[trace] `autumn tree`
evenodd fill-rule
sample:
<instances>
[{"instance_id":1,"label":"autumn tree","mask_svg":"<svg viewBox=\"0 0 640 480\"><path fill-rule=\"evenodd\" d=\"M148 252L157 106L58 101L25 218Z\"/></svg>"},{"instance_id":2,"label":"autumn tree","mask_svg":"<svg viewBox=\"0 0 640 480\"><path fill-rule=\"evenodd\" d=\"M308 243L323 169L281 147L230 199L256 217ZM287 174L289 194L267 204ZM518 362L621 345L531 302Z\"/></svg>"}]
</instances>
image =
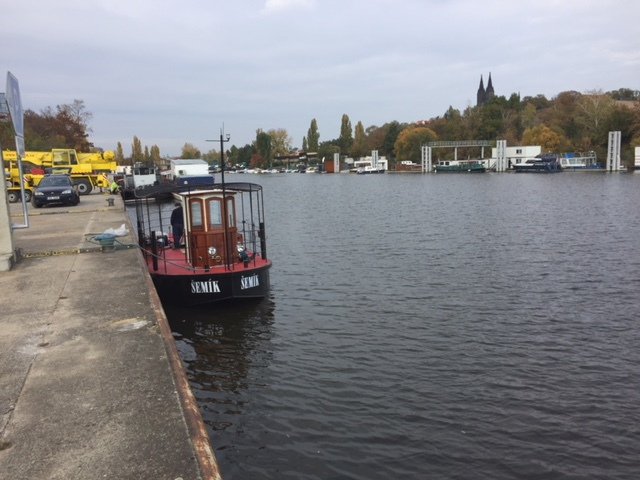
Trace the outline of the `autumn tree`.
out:
<instances>
[{"instance_id":1,"label":"autumn tree","mask_svg":"<svg viewBox=\"0 0 640 480\"><path fill-rule=\"evenodd\" d=\"M220 154L221 153L214 149L212 149L207 152L203 154L202 154L201 158L211 164L219 163L221 158ZM237 147L233 146L230 148L233 149Z\"/></svg>"},{"instance_id":2,"label":"autumn tree","mask_svg":"<svg viewBox=\"0 0 640 480\"><path fill-rule=\"evenodd\" d=\"M303 150L313 152L317 152L319 145L319 140L320 136L318 130L317 122L314 117L311 122L306 138L307 142L307 149L303 145Z\"/></svg>"},{"instance_id":3,"label":"autumn tree","mask_svg":"<svg viewBox=\"0 0 640 480\"><path fill-rule=\"evenodd\" d=\"M604 94L600 91L593 91L581 96L577 106L578 115L577 121L583 128L586 135L593 139L595 145L605 145L608 140L608 121L615 108L615 101L609 96Z\"/></svg>"},{"instance_id":4,"label":"autumn tree","mask_svg":"<svg viewBox=\"0 0 640 480\"><path fill-rule=\"evenodd\" d=\"M394 147L396 155L399 160L408 160L417 163L421 162L421 147L429 142L437 140L437 136L435 132L429 128L420 126L416 127L409 127L403 130L398 136Z\"/></svg>"},{"instance_id":5,"label":"autumn tree","mask_svg":"<svg viewBox=\"0 0 640 480\"><path fill-rule=\"evenodd\" d=\"M268 164L266 159L260 154L256 152L252 154L249 164L251 168L265 168Z\"/></svg>"},{"instance_id":6,"label":"autumn tree","mask_svg":"<svg viewBox=\"0 0 640 480\"><path fill-rule=\"evenodd\" d=\"M560 145L566 142L566 141L561 135L545 125L539 125L525 130L523 134L523 143L526 145L541 145L543 152L557 152Z\"/></svg>"},{"instance_id":7,"label":"autumn tree","mask_svg":"<svg viewBox=\"0 0 640 480\"><path fill-rule=\"evenodd\" d=\"M55 109L47 106L39 113L29 109L24 111L24 129L25 145L27 150L46 151L55 148L73 148L80 152L90 152L94 146L88 139L88 134L90 130L88 123L92 116L86 109L84 102L80 100L75 100L70 104L57 105ZM15 148L13 128L10 122L0 122L0 145L4 148Z\"/></svg>"},{"instance_id":8,"label":"autumn tree","mask_svg":"<svg viewBox=\"0 0 640 480\"><path fill-rule=\"evenodd\" d=\"M340 135L338 139L338 144L340 148L341 153L345 155L350 151L351 146L353 143L353 134L351 122L347 114L342 114L341 124Z\"/></svg>"},{"instance_id":9,"label":"autumn tree","mask_svg":"<svg viewBox=\"0 0 640 480\"><path fill-rule=\"evenodd\" d=\"M286 129L272 129L267 132L271 139L271 151L273 156L278 155L284 155L288 154L291 150L292 140L288 133Z\"/></svg>"},{"instance_id":10,"label":"autumn tree","mask_svg":"<svg viewBox=\"0 0 640 480\"><path fill-rule=\"evenodd\" d=\"M180 159L200 159L202 154L200 150L191 143L185 143L182 148Z\"/></svg>"}]
</instances>

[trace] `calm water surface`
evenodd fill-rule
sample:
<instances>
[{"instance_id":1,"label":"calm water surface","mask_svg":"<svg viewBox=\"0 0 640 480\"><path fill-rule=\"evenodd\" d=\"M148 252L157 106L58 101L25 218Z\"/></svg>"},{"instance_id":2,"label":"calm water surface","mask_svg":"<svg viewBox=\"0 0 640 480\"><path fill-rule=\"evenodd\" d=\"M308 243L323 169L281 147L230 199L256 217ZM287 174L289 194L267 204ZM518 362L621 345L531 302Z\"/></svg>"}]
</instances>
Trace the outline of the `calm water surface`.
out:
<instances>
[{"instance_id":1,"label":"calm water surface","mask_svg":"<svg viewBox=\"0 0 640 480\"><path fill-rule=\"evenodd\" d=\"M241 177L264 185L269 255L273 261L271 298L254 305L168 312L194 392L200 404L225 480L238 479L640 479L640 174L563 173L555 175L300 175Z\"/></svg>"}]
</instances>

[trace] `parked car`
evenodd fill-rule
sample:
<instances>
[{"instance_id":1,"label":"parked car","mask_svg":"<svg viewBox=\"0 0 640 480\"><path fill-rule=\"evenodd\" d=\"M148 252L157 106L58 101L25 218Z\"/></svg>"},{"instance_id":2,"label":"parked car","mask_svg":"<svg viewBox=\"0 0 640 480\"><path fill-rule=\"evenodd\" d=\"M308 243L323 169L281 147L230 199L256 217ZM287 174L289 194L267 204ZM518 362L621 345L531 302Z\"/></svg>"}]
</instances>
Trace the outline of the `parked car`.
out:
<instances>
[{"instance_id":1,"label":"parked car","mask_svg":"<svg viewBox=\"0 0 640 480\"><path fill-rule=\"evenodd\" d=\"M80 196L76 187L68 175L58 174L51 174L43 177L33 193L31 200L33 206L37 208L47 205L56 204L77 205L80 200Z\"/></svg>"}]
</instances>

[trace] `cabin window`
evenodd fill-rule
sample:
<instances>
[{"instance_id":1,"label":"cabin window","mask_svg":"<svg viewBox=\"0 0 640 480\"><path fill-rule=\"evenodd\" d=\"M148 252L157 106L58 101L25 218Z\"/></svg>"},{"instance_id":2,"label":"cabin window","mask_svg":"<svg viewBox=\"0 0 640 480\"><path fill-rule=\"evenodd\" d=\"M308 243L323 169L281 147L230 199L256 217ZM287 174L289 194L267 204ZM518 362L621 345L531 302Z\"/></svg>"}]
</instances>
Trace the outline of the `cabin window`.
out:
<instances>
[{"instance_id":1,"label":"cabin window","mask_svg":"<svg viewBox=\"0 0 640 480\"><path fill-rule=\"evenodd\" d=\"M211 227L222 227L222 218L221 203L219 199L211 199L209 202L209 222Z\"/></svg>"},{"instance_id":2,"label":"cabin window","mask_svg":"<svg viewBox=\"0 0 640 480\"><path fill-rule=\"evenodd\" d=\"M203 227L202 202L196 200L194 201L192 200L190 204L191 214L191 225L192 229L202 229Z\"/></svg>"},{"instance_id":3,"label":"cabin window","mask_svg":"<svg viewBox=\"0 0 640 480\"><path fill-rule=\"evenodd\" d=\"M233 197L228 197L227 200L227 217L228 223L226 224L230 227L234 227L236 225L235 222L235 214L234 201Z\"/></svg>"},{"instance_id":4,"label":"cabin window","mask_svg":"<svg viewBox=\"0 0 640 480\"><path fill-rule=\"evenodd\" d=\"M66 165L70 164L69 159L69 155L67 151L54 151L53 154L53 160L52 162L53 166L60 165Z\"/></svg>"},{"instance_id":5,"label":"cabin window","mask_svg":"<svg viewBox=\"0 0 640 480\"><path fill-rule=\"evenodd\" d=\"M516 154L522 154L522 149L516 149Z\"/></svg>"}]
</instances>

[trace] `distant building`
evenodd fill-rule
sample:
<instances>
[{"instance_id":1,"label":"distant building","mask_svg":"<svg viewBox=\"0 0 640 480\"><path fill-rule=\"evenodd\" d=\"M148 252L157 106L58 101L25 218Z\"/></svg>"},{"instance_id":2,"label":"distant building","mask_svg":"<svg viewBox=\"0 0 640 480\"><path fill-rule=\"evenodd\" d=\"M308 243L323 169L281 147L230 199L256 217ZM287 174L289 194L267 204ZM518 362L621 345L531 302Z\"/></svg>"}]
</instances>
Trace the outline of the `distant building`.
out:
<instances>
[{"instance_id":1,"label":"distant building","mask_svg":"<svg viewBox=\"0 0 640 480\"><path fill-rule=\"evenodd\" d=\"M492 83L491 74L490 72L486 89L484 87L482 74L481 76L480 83L477 93L477 106L483 105L494 97L494 89Z\"/></svg>"}]
</instances>

